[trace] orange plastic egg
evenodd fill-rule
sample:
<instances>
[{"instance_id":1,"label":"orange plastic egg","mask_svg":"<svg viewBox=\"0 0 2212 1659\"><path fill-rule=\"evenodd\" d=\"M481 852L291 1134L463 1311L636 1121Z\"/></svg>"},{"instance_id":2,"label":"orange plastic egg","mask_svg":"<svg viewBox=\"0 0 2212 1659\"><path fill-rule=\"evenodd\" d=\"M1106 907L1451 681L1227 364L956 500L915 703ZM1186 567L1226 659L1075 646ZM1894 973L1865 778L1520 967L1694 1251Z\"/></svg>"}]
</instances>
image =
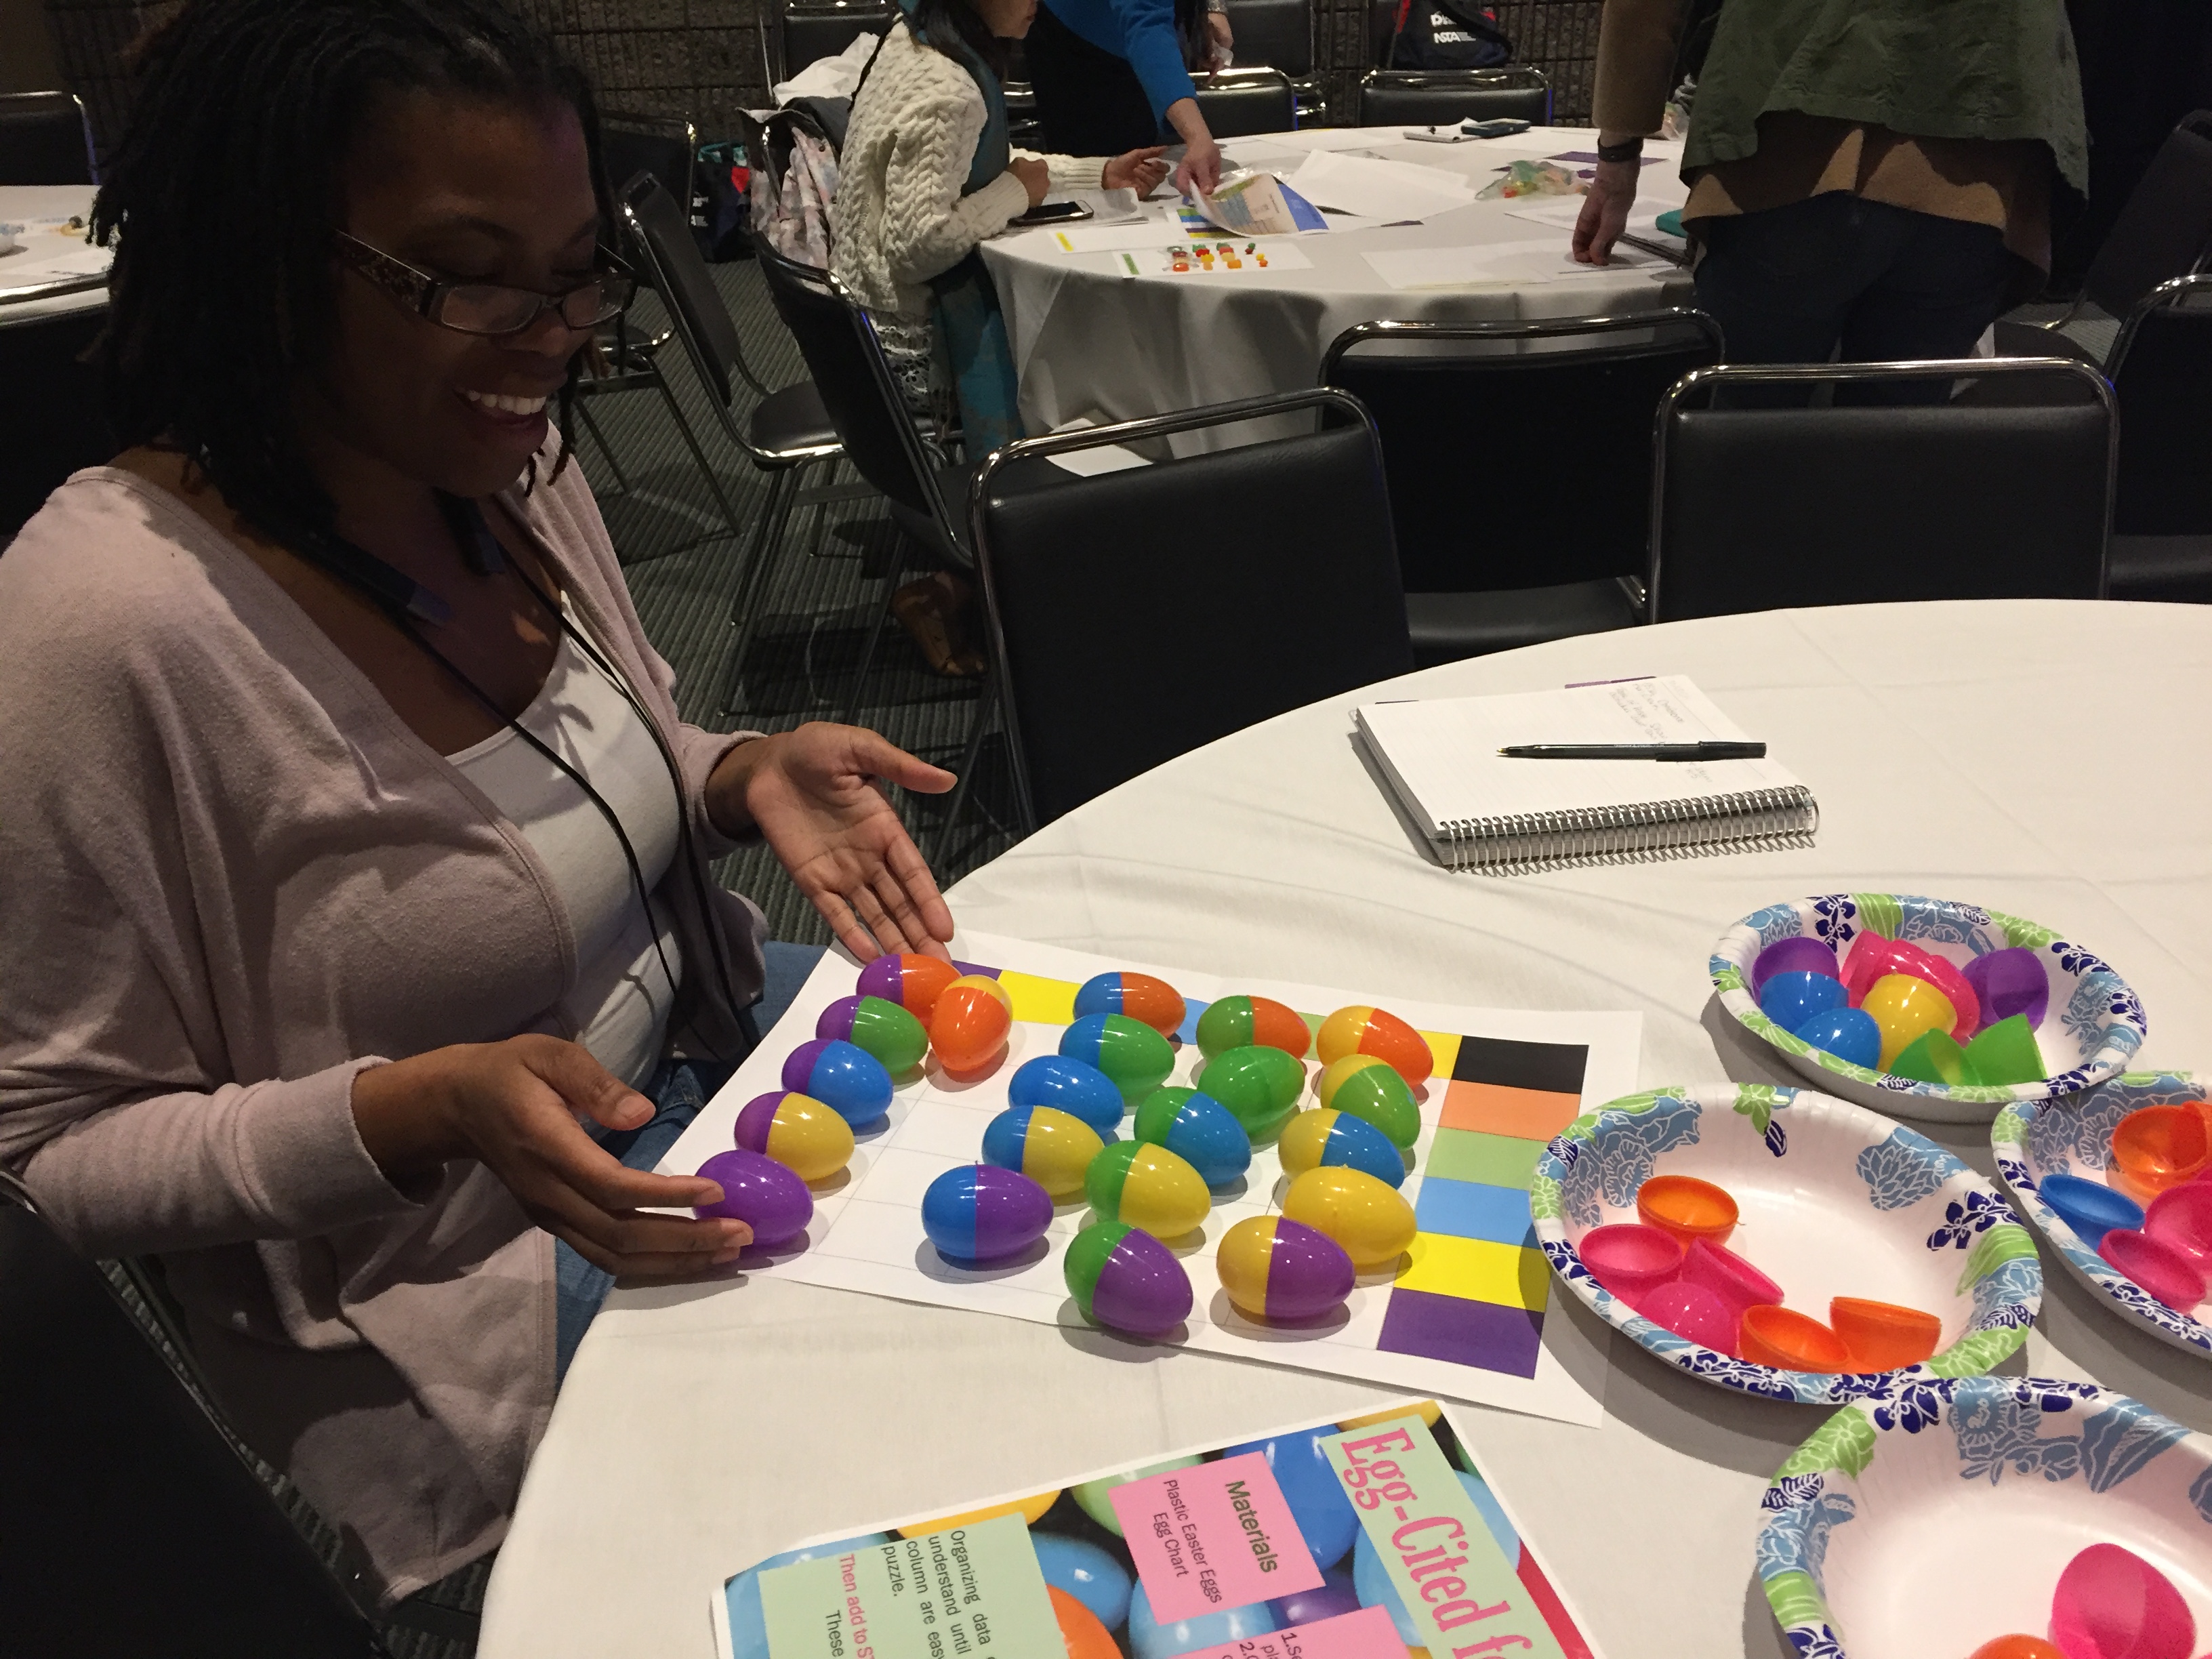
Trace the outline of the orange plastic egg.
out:
<instances>
[{"instance_id":1,"label":"orange plastic egg","mask_svg":"<svg viewBox=\"0 0 2212 1659\"><path fill-rule=\"evenodd\" d=\"M983 975L963 975L949 985L938 995L929 1024L931 1047L943 1066L957 1073L979 1070L995 1060L1004 1048L1012 1023L1012 999L997 980Z\"/></svg>"},{"instance_id":2,"label":"orange plastic egg","mask_svg":"<svg viewBox=\"0 0 2212 1659\"><path fill-rule=\"evenodd\" d=\"M1357 1006L1339 1009L1322 1024L1316 1042L1318 1056L1325 1066L1352 1054L1368 1054L1382 1059L1413 1086L1419 1087L1431 1075L1434 1056L1425 1039L1403 1019L1378 1007Z\"/></svg>"},{"instance_id":3,"label":"orange plastic egg","mask_svg":"<svg viewBox=\"0 0 2212 1659\"><path fill-rule=\"evenodd\" d=\"M1065 1643L1067 1659L1122 1659L1121 1650L1101 1621L1076 1597L1056 1586L1046 1586Z\"/></svg>"},{"instance_id":4,"label":"orange plastic egg","mask_svg":"<svg viewBox=\"0 0 2212 1659\"><path fill-rule=\"evenodd\" d=\"M2043 1638L2030 1634L2014 1633L1998 1637L1978 1646L1969 1659L2068 1659L2063 1650Z\"/></svg>"}]
</instances>

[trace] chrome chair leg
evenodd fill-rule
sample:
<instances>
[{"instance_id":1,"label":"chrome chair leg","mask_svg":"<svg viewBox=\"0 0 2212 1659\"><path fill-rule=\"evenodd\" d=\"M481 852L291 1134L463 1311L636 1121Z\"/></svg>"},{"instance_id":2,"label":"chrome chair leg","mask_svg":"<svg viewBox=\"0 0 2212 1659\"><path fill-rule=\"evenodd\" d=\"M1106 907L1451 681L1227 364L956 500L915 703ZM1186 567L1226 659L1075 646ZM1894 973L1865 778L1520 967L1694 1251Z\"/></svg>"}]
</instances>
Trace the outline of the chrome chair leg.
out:
<instances>
[{"instance_id":1,"label":"chrome chair leg","mask_svg":"<svg viewBox=\"0 0 2212 1659\"><path fill-rule=\"evenodd\" d=\"M779 554L799 469L787 469L770 475L767 491L733 601L730 621L738 630L722 699L723 712L733 712L737 707L745 655L757 635L762 609L769 588L769 574Z\"/></svg>"},{"instance_id":2,"label":"chrome chair leg","mask_svg":"<svg viewBox=\"0 0 2212 1659\"><path fill-rule=\"evenodd\" d=\"M907 538L903 532L895 530L895 545L890 565L886 575L882 598L867 635L842 721L852 724L863 702L872 667L907 562Z\"/></svg>"},{"instance_id":3,"label":"chrome chair leg","mask_svg":"<svg viewBox=\"0 0 2212 1659\"><path fill-rule=\"evenodd\" d=\"M709 464L675 395L656 365L652 376L687 447L716 501L732 536L743 535L738 517L722 487L719 477Z\"/></svg>"},{"instance_id":4,"label":"chrome chair leg","mask_svg":"<svg viewBox=\"0 0 2212 1659\"><path fill-rule=\"evenodd\" d=\"M599 447L623 495L631 494L631 484L623 469L614 449L606 438L590 411L587 399L579 398L575 404L576 413L584 429Z\"/></svg>"}]
</instances>

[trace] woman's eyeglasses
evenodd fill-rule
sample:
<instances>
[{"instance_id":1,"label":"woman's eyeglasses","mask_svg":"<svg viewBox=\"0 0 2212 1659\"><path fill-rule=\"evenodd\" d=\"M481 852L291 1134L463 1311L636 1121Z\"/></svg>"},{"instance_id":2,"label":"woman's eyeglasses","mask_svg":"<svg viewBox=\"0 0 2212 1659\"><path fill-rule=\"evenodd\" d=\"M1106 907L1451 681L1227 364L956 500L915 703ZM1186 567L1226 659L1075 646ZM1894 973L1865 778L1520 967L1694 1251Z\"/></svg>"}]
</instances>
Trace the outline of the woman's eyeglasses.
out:
<instances>
[{"instance_id":1,"label":"woman's eyeglasses","mask_svg":"<svg viewBox=\"0 0 2212 1659\"><path fill-rule=\"evenodd\" d=\"M556 295L499 284L443 282L343 231L335 232L337 255L341 261L418 315L442 327L472 335L504 336L526 330L548 310L556 311L568 328L583 331L616 317L629 305L637 287L635 276L611 252L600 251L600 270L588 281Z\"/></svg>"}]
</instances>

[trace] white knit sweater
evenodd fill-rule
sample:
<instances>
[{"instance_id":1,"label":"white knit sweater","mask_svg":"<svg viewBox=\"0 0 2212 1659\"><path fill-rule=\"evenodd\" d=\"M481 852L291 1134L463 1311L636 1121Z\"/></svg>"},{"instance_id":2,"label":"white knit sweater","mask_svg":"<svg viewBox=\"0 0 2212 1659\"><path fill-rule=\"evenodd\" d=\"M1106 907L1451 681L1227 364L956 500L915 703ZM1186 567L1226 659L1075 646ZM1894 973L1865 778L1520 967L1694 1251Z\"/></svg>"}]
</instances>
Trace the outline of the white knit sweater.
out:
<instances>
[{"instance_id":1,"label":"white knit sweater","mask_svg":"<svg viewBox=\"0 0 2212 1659\"><path fill-rule=\"evenodd\" d=\"M902 19L894 22L854 102L841 158L837 191L831 210L834 269L870 311L921 325L929 319L928 280L947 270L1029 207L1026 188L1011 169L970 196L961 196L988 117L983 95L967 68L944 53L913 40ZM1045 155L1054 190L1100 186L1104 159Z\"/></svg>"}]
</instances>

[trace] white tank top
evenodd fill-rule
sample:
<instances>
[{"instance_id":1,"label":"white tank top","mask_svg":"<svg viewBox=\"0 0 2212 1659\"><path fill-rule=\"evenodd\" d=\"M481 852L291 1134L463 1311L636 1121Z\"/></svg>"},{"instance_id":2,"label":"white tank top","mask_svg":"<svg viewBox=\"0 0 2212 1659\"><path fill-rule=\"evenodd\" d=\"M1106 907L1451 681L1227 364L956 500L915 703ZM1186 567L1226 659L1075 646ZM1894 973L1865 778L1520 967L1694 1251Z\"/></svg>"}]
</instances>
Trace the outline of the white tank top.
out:
<instances>
[{"instance_id":1,"label":"white tank top","mask_svg":"<svg viewBox=\"0 0 2212 1659\"><path fill-rule=\"evenodd\" d=\"M664 908L655 905L658 951L620 843L600 811L580 787L510 727L447 758L519 828L549 871L575 937L580 975L560 1006L583 1046L612 1074L635 1088L647 1081L663 1052L674 990L659 957L679 982L684 968ZM677 853L679 823L677 792L652 733L616 687L564 631L547 682L520 718L525 727L585 777L619 817L636 854L647 892L655 891Z\"/></svg>"}]
</instances>

